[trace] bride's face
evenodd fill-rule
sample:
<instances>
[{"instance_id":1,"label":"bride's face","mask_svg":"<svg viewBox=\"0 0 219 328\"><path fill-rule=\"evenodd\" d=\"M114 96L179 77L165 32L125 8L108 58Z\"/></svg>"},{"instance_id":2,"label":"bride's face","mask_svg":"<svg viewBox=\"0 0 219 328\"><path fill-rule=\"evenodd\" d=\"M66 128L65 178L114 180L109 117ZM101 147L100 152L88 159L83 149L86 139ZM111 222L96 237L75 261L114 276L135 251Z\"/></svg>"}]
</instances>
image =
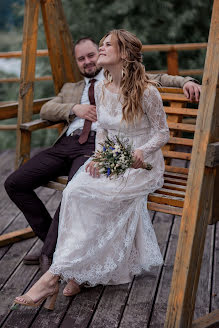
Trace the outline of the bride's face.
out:
<instances>
[{"instance_id":1,"label":"bride's face","mask_svg":"<svg viewBox=\"0 0 219 328\"><path fill-rule=\"evenodd\" d=\"M121 54L120 56L118 45L115 39L114 38L113 40L111 35L108 35L104 40L102 45L99 49L98 66L105 68L119 64L121 61Z\"/></svg>"}]
</instances>

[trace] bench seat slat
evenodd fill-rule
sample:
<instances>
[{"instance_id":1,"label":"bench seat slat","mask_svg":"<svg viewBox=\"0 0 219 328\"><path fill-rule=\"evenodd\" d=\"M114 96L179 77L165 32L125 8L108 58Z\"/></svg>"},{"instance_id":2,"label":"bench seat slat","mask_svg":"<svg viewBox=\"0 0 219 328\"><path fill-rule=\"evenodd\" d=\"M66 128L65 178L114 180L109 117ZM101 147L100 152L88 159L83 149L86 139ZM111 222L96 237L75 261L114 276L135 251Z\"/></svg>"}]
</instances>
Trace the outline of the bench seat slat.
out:
<instances>
[{"instance_id":1,"label":"bench seat slat","mask_svg":"<svg viewBox=\"0 0 219 328\"><path fill-rule=\"evenodd\" d=\"M173 158L180 159L191 160L191 153L179 152L175 151L171 151L163 150L163 153L164 157Z\"/></svg>"},{"instance_id":2,"label":"bench seat slat","mask_svg":"<svg viewBox=\"0 0 219 328\"><path fill-rule=\"evenodd\" d=\"M182 145L189 146L193 146L193 139L184 138L174 137L171 136L168 142L168 144L173 144Z\"/></svg>"},{"instance_id":3,"label":"bench seat slat","mask_svg":"<svg viewBox=\"0 0 219 328\"><path fill-rule=\"evenodd\" d=\"M173 129L171 130L176 130L188 132L195 132L195 125L193 124L178 123L172 122L168 122L168 126L170 130Z\"/></svg>"},{"instance_id":4,"label":"bench seat slat","mask_svg":"<svg viewBox=\"0 0 219 328\"><path fill-rule=\"evenodd\" d=\"M172 178L176 179L174 178L178 179L187 180L188 178L188 174L177 173L175 172L165 171L164 173L164 177Z\"/></svg>"},{"instance_id":5,"label":"bench seat slat","mask_svg":"<svg viewBox=\"0 0 219 328\"><path fill-rule=\"evenodd\" d=\"M187 98L186 98L184 94L180 94L168 93L161 93L162 100L166 102L174 102L183 103L181 104L187 103L189 102Z\"/></svg>"},{"instance_id":6,"label":"bench seat slat","mask_svg":"<svg viewBox=\"0 0 219 328\"><path fill-rule=\"evenodd\" d=\"M189 169L187 168L173 166L169 165L165 165L165 170L169 172L176 173L188 174Z\"/></svg>"},{"instance_id":7,"label":"bench seat slat","mask_svg":"<svg viewBox=\"0 0 219 328\"><path fill-rule=\"evenodd\" d=\"M169 106L164 106L164 109L167 114L178 114L178 115L197 117L198 112L197 109L188 108L184 108Z\"/></svg>"},{"instance_id":8,"label":"bench seat slat","mask_svg":"<svg viewBox=\"0 0 219 328\"><path fill-rule=\"evenodd\" d=\"M184 200L183 198L179 197L172 196L168 196L161 194L159 194L155 192L156 193L153 193L149 194L148 199L149 201L162 204L170 205L183 208Z\"/></svg>"},{"instance_id":9,"label":"bench seat slat","mask_svg":"<svg viewBox=\"0 0 219 328\"><path fill-rule=\"evenodd\" d=\"M170 183L164 182L163 188L174 190L183 191L185 192L186 190L186 186L184 185Z\"/></svg>"},{"instance_id":10,"label":"bench seat slat","mask_svg":"<svg viewBox=\"0 0 219 328\"><path fill-rule=\"evenodd\" d=\"M66 184L59 183L54 181L49 181L49 183L43 186L51 189L54 189L59 191L63 191L65 188Z\"/></svg>"},{"instance_id":11,"label":"bench seat slat","mask_svg":"<svg viewBox=\"0 0 219 328\"><path fill-rule=\"evenodd\" d=\"M177 207L169 205L161 204L156 203L148 201L147 205L149 210L156 211L169 214L177 215L181 216L182 214L182 208Z\"/></svg>"},{"instance_id":12,"label":"bench seat slat","mask_svg":"<svg viewBox=\"0 0 219 328\"><path fill-rule=\"evenodd\" d=\"M171 184L175 185L186 186L187 184L186 180L184 179L177 179L168 177L164 177L164 183L167 184Z\"/></svg>"},{"instance_id":13,"label":"bench seat slat","mask_svg":"<svg viewBox=\"0 0 219 328\"><path fill-rule=\"evenodd\" d=\"M174 196L184 198L185 196L185 192L183 191L174 190L166 188L161 188L157 190L156 189L156 193L165 195L170 196Z\"/></svg>"}]
</instances>

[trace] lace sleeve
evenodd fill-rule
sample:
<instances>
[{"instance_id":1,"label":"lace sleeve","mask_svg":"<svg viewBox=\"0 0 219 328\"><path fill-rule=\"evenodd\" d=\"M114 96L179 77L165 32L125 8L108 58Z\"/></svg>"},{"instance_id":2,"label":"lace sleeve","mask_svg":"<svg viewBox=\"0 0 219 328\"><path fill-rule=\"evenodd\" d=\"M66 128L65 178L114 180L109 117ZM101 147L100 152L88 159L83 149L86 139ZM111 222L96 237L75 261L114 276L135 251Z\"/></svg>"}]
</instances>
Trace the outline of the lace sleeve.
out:
<instances>
[{"instance_id":1,"label":"lace sleeve","mask_svg":"<svg viewBox=\"0 0 219 328\"><path fill-rule=\"evenodd\" d=\"M142 149L145 159L154 152L158 150L168 142L169 138L169 130L166 119L166 115L164 111L163 106L162 100L159 92L156 87L151 86L145 90L143 100L143 109L149 120L151 128L151 139L147 143L137 149Z\"/></svg>"},{"instance_id":2,"label":"lace sleeve","mask_svg":"<svg viewBox=\"0 0 219 328\"><path fill-rule=\"evenodd\" d=\"M106 130L102 128L101 127L98 122L97 129L95 143L95 151L103 149L101 148L103 147L99 144L103 143L107 135L107 130Z\"/></svg>"},{"instance_id":3,"label":"lace sleeve","mask_svg":"<svg viewBox=\"0 0 219 328\"><path fill-rule=\"evenodd\" d=\"M95 151L99 150L103 147L99 144L102 143L103 143L107 135L107 130L106 130L100 126L102 125L98 122L97 125L96 137L95 142ZM97 121L98 119L101 106L102 88L103 82L101 81L95 84L95 97L97 116Z\"/></svg>"}]
</instances>

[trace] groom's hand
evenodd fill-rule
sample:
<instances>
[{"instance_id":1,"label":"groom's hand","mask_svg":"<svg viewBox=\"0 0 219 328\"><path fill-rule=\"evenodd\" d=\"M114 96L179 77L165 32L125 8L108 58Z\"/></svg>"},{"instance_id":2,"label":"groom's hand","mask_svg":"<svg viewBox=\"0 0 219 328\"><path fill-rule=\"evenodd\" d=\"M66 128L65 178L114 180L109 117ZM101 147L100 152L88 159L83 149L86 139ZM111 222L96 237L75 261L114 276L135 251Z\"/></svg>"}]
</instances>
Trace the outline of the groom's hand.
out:
<instances>
[{"instance_id":1,"label":"groom's hand","mask_svg":"<svg viewBox=\"0 0 219 328\"><path fill-rule=\"evenodd\" d=\"M90 120L92 122L96 122L97 120L96 110L96 106L88 104L77 104L73 107L72 111L76 116L85 119Z\"/></svg>"},{"instance_id":2,"label":"groom's hand","mask_svg":"<svg viewBox=\"0 0 219 328\"><path fill-rule=\"evenodd\" d=\"M188 82L184 84L183 89L185 96L191 101L195 101L193 100L199 101L201 90L201 86L198 84L192 81L188 81Z\"/></svg>"},{"instance_id":3,"label":"groom's hand","mask_svg":"<svg viewBox=\"0 0 219 328\"><path fill-rule=\"evenodd\" d=\"M99 177L100 175L98 167L96 166L97 164L93 161L91 161L91 162L87 164L87 165L85 169L87 173L88 171L90 175L95 178Z\"/></svg>"}]
</instances>

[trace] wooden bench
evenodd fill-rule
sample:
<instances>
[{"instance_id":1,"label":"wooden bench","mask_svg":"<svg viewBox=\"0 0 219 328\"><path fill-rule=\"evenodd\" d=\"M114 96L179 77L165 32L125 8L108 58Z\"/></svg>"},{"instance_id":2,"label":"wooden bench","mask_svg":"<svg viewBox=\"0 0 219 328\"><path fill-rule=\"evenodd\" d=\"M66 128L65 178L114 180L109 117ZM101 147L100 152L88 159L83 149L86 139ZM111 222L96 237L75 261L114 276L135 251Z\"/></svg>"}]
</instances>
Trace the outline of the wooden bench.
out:
<instances>
[{"instance_id":1,"label":"wooden bench","mask_svg":"<svg viewBox=\"0 0 219 328\"><path fill-rule=\"evenodd\" d=\"M188 100L184 95L182 89L176 88L160 88L159 90L163 99L165 112L167 113L167 119L170 131L170 139L167 145L163 149L163 153L165 160L166 166L164 178L164 184L162 188L149 195L148 202L148 209L177 215L181 215L184 202L184 198L186 189L187 179L189 169L185 166L185 161L187 166L191 157L191 153L195 128L195 124L198 110L197 109L197 103L191 108L187 108ZM39 120L28 123L21 124L21 130L30 133L33 131L40 128L47 127L51 124L56 124L47 121ZM50 188L62 191L65 187L67 182L67 176L60 176L54 181L50 181L46 186ZM177 165L173 164L175 159L175 161L177 160Z\"/></svg>"},{"instance_id":2,"label":"wooden bench","mask_svg":"<svg viewBox=\"0 0 219 328\"><path fill-rule=\"evenodd\" d=\"M168 144L164 146L163 150L166 166L165 165L164 184L162 188L149 195L148 200L148 209L150 210L177 215L182 215L185 194L186 190L188 173L189 169L188 167L191 156L193 142L193 138L195 130L195 124L198 111L197 108L197 104L192 103L187 109L189 101L184 95L182 89L176 88L159 88L163 100L165 112L167 113L167 119L170 131L170 138ZM21 133L25 134L25 137L30 140L32 132L36 130L52 126L56 126L60 131L63 126L63 122L59 123L38 119L27 123L20 124ZM30 227L23 231L18 230L9 235L4 235L0 237L0 246L34 236L34 235ZM45 187L63 191L67 183L67 176L59 176L54 181L50 181Z\"/></svg>"}]
</instances>

